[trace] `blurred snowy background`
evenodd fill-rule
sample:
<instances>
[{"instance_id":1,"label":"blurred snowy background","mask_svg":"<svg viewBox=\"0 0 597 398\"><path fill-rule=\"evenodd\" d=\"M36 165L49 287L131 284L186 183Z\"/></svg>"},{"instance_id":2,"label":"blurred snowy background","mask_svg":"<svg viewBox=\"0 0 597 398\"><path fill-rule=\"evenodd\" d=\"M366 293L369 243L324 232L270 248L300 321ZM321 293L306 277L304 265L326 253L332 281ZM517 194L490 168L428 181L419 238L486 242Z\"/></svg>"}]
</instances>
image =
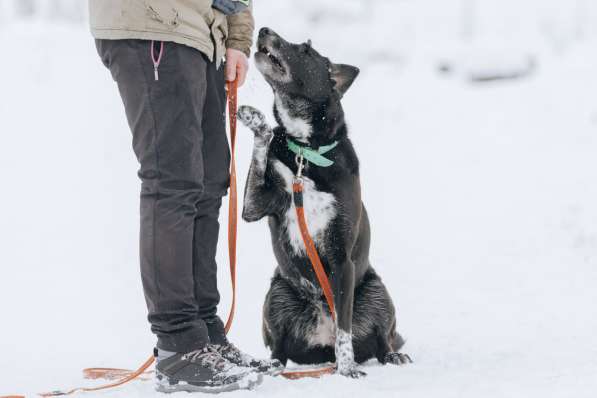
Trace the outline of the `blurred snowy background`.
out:
<instances>
[{"instance_id":1,"label":"blurred snowy background","mask_svg":"<svg viewBox=\"0 0 597 398\"><path fill-rule=\"evenodd\" d=\"M596 397L597 385L597 2L593 0L256 0L257 26L269 26L293 42L312 39L315 48L335 61L360 66L362 73L344 101L352 137L362 162L363 190L373 227L372 262L389 287L399 309L399 329L409 339L405 349L417 362L403 369L367 365L368 378L354 382L337 376L294 382L271 378L257 391L232 396L338 397L348 395L373 397ZM43 391L82 384L79 369L90 366L136 367L150 352L154 341L147 327L137 259L138 184L128 128L116 87L97 57L86 23L85 0L0 0L0 285L0 394ZM240 303L231 338L250 353L267 355L260 336L260 309L274 265L266 223L240 225L239 257ZM271 110L271 91L253 67L239 101ZM110 397L153 397L151 383L138 382L121 389L96 395ZM246 175L251 149L251 135L242 129L238 149L240 176ZM223 314L229 307L227 260L223 249L219 256Z\"/></svg>"}]
</instances>

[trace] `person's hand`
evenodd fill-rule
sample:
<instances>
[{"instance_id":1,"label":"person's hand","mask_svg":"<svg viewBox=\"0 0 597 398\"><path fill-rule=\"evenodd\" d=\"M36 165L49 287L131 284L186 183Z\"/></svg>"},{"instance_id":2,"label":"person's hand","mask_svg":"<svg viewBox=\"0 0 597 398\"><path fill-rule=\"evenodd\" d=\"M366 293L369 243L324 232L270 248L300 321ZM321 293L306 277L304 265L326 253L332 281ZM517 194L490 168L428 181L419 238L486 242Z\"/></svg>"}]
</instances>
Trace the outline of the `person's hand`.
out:
<instances>
[{"instance_id":1,"label":"person's hand","mask_svg":"<svg viewBox=\"0 0 597 398\"><path fill-rule=\"evenodd\" d=\"M246 55L241 51L234 49L230 48L226 50L226 67L225 76L227 81L233 81L238 78L238 85L239 87L243 85L245 81L249 66L248 60Z\"/></svg>"}]
</instances>

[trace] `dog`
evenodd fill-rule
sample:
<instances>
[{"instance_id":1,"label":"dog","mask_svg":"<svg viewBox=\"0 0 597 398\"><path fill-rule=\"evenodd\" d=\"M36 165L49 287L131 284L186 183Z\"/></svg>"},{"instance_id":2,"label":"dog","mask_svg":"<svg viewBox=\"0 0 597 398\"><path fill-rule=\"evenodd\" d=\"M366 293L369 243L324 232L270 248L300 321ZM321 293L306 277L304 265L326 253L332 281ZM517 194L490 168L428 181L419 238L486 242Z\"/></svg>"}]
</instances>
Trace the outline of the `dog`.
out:
<instances>
[{"instance_id":1,"label":"dog","mask_svg":"<svg viewBox=\"0 0 597 398\"><path fill-rule=\"evenodd\" d=\"M362 202L358 159L350 139L340 100L360 72L353 66L333 63L313 49L311 42L296 44L288 42L271 29L262 28L259 33L255 61L258 69L272 88L275 97L274 114L279 125L273 129L267 124L263 113L249 106L239 106L237 118L255 134L252 158L246 184L242 217L248 222L255 222L267 216L277 265L263 309L263 333L265 344L272 350L272 358L280 360L285 366L289 359L298 364L316 364L336 361L338 374L355 378L366 375L357 365L373 358L384 364L406 364L411 358L399 352L405 341L397 332L395 308L389 293L369 262L370 228L367 212ZM312 157L307 157L303 173L305 215L307 224L331 284L336 312L336 322L334 322L306 253L292 199L292 184L298 170L297 148L311 149Z\"/></svg>"}]
</instances>

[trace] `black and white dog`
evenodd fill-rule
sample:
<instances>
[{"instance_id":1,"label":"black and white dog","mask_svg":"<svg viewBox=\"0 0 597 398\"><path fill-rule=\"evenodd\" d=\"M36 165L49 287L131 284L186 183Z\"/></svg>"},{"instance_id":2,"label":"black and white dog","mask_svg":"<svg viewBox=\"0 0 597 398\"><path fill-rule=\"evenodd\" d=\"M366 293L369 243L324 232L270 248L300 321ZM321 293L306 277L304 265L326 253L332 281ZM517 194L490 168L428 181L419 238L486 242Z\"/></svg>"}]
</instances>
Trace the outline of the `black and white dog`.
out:
<instances>
[{"instance_id":1,"label":"black and white dog","mask_svg":"<svg viewBox=\"0 0 597 398\"><path fill-rule=\"evenodd\" d=\"M313 49L310 42L302 44L289 43L270 29L264 27L259 33L256 65L273 89L275 97L274 113L279 125L273 129L267 125L261 112L249 106L239 107L238 118L255 133L252 161L245 190L243 218L250 222L268 217L273 246L278 265L265 301L263 316L264 343L272 349L272 357L286 363L288 359L300 364L312 364L336 361L338 373L356 378L365 374L355 365L375 357L382 363L404 364L411 359L399 351L405 342L396 330L395 309L388 291L369 262L370 230L368 217L361 199L358 159L348 135L340 100L360 71L356 67L332 63ZM304 171L304 208L308 227L332 285L337 322L333 321L306 253L292 201L292 183L297 170L296 153L309 153Z\"/></svg>"}]
</instances>

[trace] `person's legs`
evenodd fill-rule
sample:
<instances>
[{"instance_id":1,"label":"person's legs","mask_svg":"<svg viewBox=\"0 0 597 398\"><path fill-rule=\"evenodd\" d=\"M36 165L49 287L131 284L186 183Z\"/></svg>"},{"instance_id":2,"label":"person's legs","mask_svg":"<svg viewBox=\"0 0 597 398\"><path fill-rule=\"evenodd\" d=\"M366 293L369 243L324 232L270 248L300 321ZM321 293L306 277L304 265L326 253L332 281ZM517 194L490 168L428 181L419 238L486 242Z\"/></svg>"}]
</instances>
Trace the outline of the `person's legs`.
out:
<instances>
[{"instance_id":1,"label":"person's legs","mask_svg":"<svg viewBox=\"0 0 597 398\"><path fill-rule=\"evenodd\" d=\"M97 47L104 63L110 70L119 88L133 136L133 146L140 164L139 175L142 181L140 250L142 279L152 330L158 337L156 375L159 392L190 391L219 392L252 387L261 382L261 376L256 377L253 371L272 372L270 362L255 360L243 354L227 341L221 319L216 315L218 302L216 252L219 229L218 217L223 195L227 191L230 156L225 131L225 97L223 68L218 69L199 52L183 45L165 43L165 51L159 69L159 81L155 80L150 54L150 42L137 40L97 41Z\"/></svg>"},{"instance_id":2,"label":"person's legs","mask_svg":"<svg viewBox=\"0 0 597 398\"><path fill-rule=\"evenodd\" d=\"M217 68L212 62L206 69L206 97L203 114L202 124L204 133L203 146L204 172L205 191L203 197L197 204L197 217L195 223L194 265L195 277L195 292L198 304L198 316L206 322L211 342L215 344L223 344L227 343L223 324L220 318L216 315L220 297L217 288L217 267L215 259L218 240L219 225L218 220L221 199L229 185L230 152L226 132L226 97L224 71L224 64Z\"/></svg>"},{"instance_id":3,"label":"person's legs","mask_svg":"<svg viewBox=\"0 0 597 398\"><path fill-rule=\"evenodd\" d=\"M142 181L140 250L142 279L153 332L157 335L156 390L164 392L220 392L252 388L261 382L262 376L249 369L227 359L210 344L210 334L217 345L226 342L221 320L215 315L219 299L215 258L219 228L218 217L221 200L228 186L229 155L225 132L224 114L225 98L223 77L214 82L215 65L198 51L182 45L167 42L159 69L159 80L155 80L153 65L150 54L151 42L138 40L96 41L103 63L109 68L119 88L133 137L133 147L140 164L139 176Z\"/></svg>"},{"instance_id":4,"label":"person's legs","mask_svg":"<svg viewBox=\"0 0 597 398\"><path fill-rule=\"evenodd\" d=\"M209 242L217 242L217 203L213 203L208 210L198 211L197 204L201 202L206 187L204 179L204 129L203 122L207 93L207 69L211 63L198 51L182 45L165 43L165 51L159 69L159 82L154 79L153 64L150 55L150 42L137 40L97 41L99 53L118 84L133 135L133 146L141 167L138 174L142 181L140 251L142 277L152 331L158 336L158 349L182 353L200 349L209 342L208 329L199 314L199 299L195 285L197 273L193 258L197 256L194 234L202 233L209 237ZM197 221L205 217L209 213L209 226L197 229ZM217 286L207 289L211 298L217 296ZM208 279L205 284L213 283Z\"/></svg>"}]
</instances>

